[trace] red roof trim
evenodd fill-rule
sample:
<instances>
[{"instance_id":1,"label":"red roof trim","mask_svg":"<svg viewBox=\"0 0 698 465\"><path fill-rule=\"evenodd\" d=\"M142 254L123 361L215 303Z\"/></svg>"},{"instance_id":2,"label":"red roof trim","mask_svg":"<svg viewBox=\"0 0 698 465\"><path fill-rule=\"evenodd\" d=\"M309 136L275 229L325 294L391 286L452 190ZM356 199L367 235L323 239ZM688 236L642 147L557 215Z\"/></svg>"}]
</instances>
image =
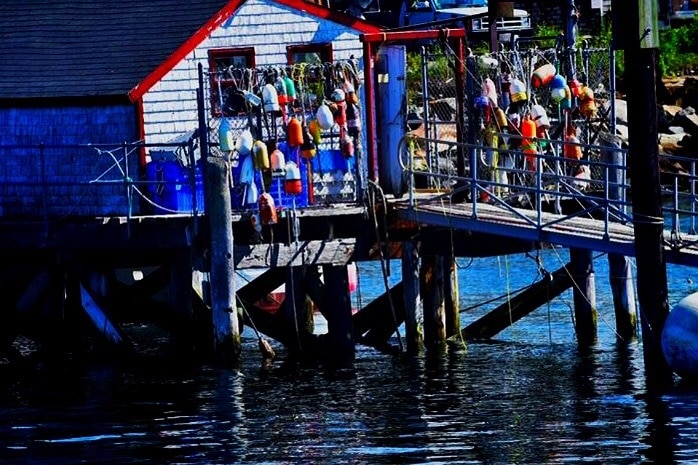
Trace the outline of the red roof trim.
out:
<instances>
[{"instance_id":1,"label":"red roof trim","mask_svg":"<svg viewBox=\"0 0 698 465\"><path fill-rule=\"evenodd\" d=\"M290 7L297 10L302 11L314 16L332 21L354 29L362 33L369 33L380 32L382 28L374 24L347 14L334 11L326 7L302 0L270 0L273 2L282 5Z\"/></svg>"},{"instance_id":2,"label":"red roof trim","mask_svg":"<svg viewBox=\"0 0 698 465\"><path fill-rule=\"evenodd\" d=\"M135 103L139 99L158 82L188 54L192 51L218 27L239 9L246 0L230 0L224 7L201 28L168 57L165 61L127 93L131 101ZM301 0L267 0L273 3L283 5L319 18L326 19L354 29L361 33L374 33L382 31L381 27L346 14L333 11L328 8Z\"/></svg>"},{"instance_id":3,"label":"red roof trim","mask_svg":"<svg viewBox=\"0 0 698 465\"><path fill-rule=\"evenodd\" d=\"M244 0L231 0L214 16L176 50L162 63L133 88L128 94L131 101L134 102L139 99L158 82L188 54L193 50L237 10Z\"/></svg>"}]
</instances>

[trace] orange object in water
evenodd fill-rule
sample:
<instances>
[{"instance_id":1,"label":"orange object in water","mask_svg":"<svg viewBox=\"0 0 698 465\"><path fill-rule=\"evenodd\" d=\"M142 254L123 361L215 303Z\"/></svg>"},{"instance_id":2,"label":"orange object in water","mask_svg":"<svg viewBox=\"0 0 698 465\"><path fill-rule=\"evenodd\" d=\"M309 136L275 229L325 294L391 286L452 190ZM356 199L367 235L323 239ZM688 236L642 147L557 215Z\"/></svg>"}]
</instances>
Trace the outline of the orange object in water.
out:
<instances>
[{"instance_id":1,"label":"orange object in water","mask_svg":"<svg viewBox=\"0 0 698 465\"><path fill-rule=\"evenodd\" d=\"M531 79L531 83L534 88L538 88L546 85L550 83L555 75L556 71L554 65L548 63L544 65L539 67L534 71Z\"/></svg>"},{"instance_id":2,"label":"orange object in water","mask_svg":"<svg viewBox=\"0 0 698 465\"><path fill-rule=\"evenodd\" d=\"M298 146L302 145L303 141L303 133L302 126L300 122L296 117L292 117L288 124L287 128L287 132L288 144L291 146Z\"/></svg>"}]
</instances>

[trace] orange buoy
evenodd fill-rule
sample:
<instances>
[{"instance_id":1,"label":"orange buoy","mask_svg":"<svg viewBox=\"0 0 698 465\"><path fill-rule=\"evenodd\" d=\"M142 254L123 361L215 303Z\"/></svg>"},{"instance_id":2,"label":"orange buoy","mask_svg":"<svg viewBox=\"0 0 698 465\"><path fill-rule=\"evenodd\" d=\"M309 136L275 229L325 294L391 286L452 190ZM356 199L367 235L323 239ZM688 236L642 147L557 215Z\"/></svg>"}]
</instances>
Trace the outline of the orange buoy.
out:
<instances>
[{"instance_id":1,"label":"orange buoy","mask_svg":"<svg viewBox=\"0 0 698 465\"><path fill-rule=\"evenodd\" d=\"M259 197L259 208L260 220L262 225L269 225L276 224L278 220L277 212L275 207L275 203L271 194L264 192Z\"/></svg>"},{"instance_id":2,"label":"orange buoy","mask_svg":"<svg viewBox=\"0 0 698 465\"><path fill-rule=\"evenodd\" d=\"M569 135L565 137L566 144L565 142L563 152L565 158L573 160L580 160L582 157L582 152L579 139L574 135Z\"/></svg>"},{"instance_id":3,"label":"orange buoy","mask_svg":"<svg viewBox=\"0 0 698 465\"><path fill-rule=\"evenodd\" d=\"M522 149L525 155L526 162L529 169L535 171L536 169L536 158L537 150L534 139L536 136L536 123L528 116L521 121L521 132L523 137L522 144Z\"/></svg>"},{"instance_id":4,"label":"orange buoy","mask_svg":"<svg viewBox=\"0 0 698 465\"><path fill-rule=\"evenodd\" d=\"M289 122L287 126L287 139L288 145L293 146L298 146L302 145L303 141L303 133L302 126L300 122L296 117L292 117Z\"/></svg>"},{"instance_id":5,"label":"orange buoy","mask_svg":"<svg viewBox=\"0 0 698 465\"><path fill-rule=\"evenodd\" d=\"M313 118L308 123L308 129L312 138L313 142L316 144L320 144L322 139L322 129L317 119Z\"/></svg>"}]
</instances>

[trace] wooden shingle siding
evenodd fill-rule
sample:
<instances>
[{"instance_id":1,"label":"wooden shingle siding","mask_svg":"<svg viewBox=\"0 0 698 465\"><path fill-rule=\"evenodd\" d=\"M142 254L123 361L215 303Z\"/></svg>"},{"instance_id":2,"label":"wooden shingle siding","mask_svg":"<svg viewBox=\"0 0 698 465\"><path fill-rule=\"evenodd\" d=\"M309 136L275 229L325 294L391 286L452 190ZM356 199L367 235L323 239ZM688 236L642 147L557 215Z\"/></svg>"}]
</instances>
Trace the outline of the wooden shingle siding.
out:
<instances>
[{"instance_id":1,"label":"wooden shingle siding","mask_svg":"<svg viewBox=\"0 0 698 465\"><path fill-rule=\"evenodd\" d=\"M334 60L348 59L353 56L360 61L362 56L362 46L359 40L359 32L347 26L328 20L312 16L304 12L266 0L248 0L241 7L194 50L190 53L143 96L146 141L159 143L169 141L197 127L196 89L198 85L197 65L202 62L204 70L208 70L208 51L212 49L254 47L257 67L287 65L287 46L316 43L332 43Z\"/></svg>"},{"instance_id":2,"label":"wooden shingle siding","mask_svg":"<svg viewBox=\"0 0 698 465\"><path fill-rule=\"evenodd\" d=\"M121 143L135 142L137 138L137 125L134 107L130 105L110 106L74 106L30 108L0 109L0 126L6 129L0 133L0 186L4 194L0 198L0 214L7 217L24 217L44 214L43 203L46 202L48 216L55 217L70 214L75 216L126 215L125 189L123 185L96 183L97 180L113 180L122 179L121 172L116 168L114 159L83 144L110 144L109 150L118 149ZM138 169L138 153L131 153L129 157L129 171L137 177ZM120 149L114 152L118 161L124 155ZM46 187L42 188L42 165ZM22 183L32 183L40 186L20 185ZM139 211L136 203L134 212Z\"/></svg>"}]
</instances>

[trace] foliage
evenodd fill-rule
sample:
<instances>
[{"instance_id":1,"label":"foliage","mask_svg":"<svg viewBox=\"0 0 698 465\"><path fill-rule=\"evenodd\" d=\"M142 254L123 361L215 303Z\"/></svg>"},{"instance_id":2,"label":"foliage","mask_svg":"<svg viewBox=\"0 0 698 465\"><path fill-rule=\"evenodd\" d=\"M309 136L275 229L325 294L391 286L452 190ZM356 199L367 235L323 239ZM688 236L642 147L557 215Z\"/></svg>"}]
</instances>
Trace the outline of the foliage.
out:
<instances>
[{"instance_id":1,"label":"foliage","mask_svg":"<svg viewBox=\"0 0 698 465\"><path fill-rule=\"evenodd\" d=\"M698 43L698 19L694 19L689 23L661 31L660 32L659 66L663 76L670 76L682 74L693 69L698 68L698 53L696 53L696 43Z\"/></svg>"}]
</instances>

